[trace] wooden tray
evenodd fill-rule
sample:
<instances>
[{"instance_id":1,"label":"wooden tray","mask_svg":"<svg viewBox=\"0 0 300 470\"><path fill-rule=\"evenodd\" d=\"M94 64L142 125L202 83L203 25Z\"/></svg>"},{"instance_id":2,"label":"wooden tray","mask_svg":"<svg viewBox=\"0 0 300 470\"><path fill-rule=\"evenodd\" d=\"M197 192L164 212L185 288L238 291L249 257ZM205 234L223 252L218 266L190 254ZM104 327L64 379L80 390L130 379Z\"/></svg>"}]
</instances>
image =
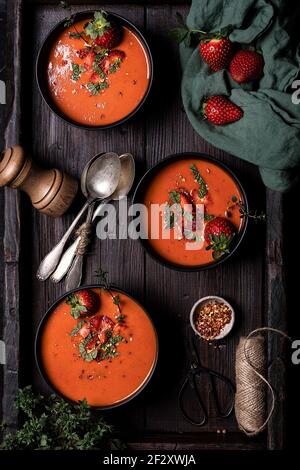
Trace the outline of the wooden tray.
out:
<instances>
[{"instance_id":1,"label":"wooden tray","mask_svg":"<svg viewBox=\"0 0 300 470\"><path fill-rule=\"evenodd\" d=\"M246 438L238 429L234 416L226 420L211 418L206 426L198 428L186 423L177 407L177 394L190 362L187 346L188 316L191 307L199 297L211 294L222 295L233 304L237 313L236 329L219 349L202 344L202 358L204 363L234 379L234 356L239 337L260 326L286 327L286 311L282 254L282 198L279 193L265 191L255 167L210 146L195 133L182 110L180 95L180 71L177 48L167 33L176 24L175 15L177 11L185 15L190 5L184 2L148 1L146 6L123 1L107 2L100 7L123 15L144 31L153 51L155 76L153 90L144 109L131 121L119 127L105 131L85 131L67 125L51 113L38 92L34 71L38 48L48 31L67 14L54 1L33 0L8 2L8 123L6 131L6 146L21 143L45 166L58 166L78 178L88 158L101 151L131 152L135 156L138 170L137 181L145 170L170 153L188 151L206 152L227 163L236 173L246 188L251 206L267 209L268 225L252 227L237 256L215 269L199 273L182 273L165 268L146 255L138 241L124 240L93 241L83 282L95 282L94 271L100 267L108 271L111 283L127 291L141 301L151 313L160 336L160 357L156 374L142 395L127 406L105 413L106 418L120 427L134 449L280 449L284 446L285 424L285 368L279 360L269 370L269 377L280 399L266 432L254 439ZM69 225L77 209L76 204L71 213L58 220L53 220L33 211L26 197L13 190L5 189L4 280L4 298L5 308L3 337L6 344L7 363L4 369L2 395L2 414L11 429L15 428L18 416L11 405L18 387L32 382L44 392L49 392L37 374L33 359L33 339L37 324L47 308L63 291L64 286L38 282L35 275L39 262ZM281 351L281 342L273 337L268 340L270 359ZM75 10L99 8L99 2L91 2L86 5L73 1ZM203 389L209 403L209 390ZM217 433L217 429L226 429L227 433Z\"/></svg>"}]
</instances>

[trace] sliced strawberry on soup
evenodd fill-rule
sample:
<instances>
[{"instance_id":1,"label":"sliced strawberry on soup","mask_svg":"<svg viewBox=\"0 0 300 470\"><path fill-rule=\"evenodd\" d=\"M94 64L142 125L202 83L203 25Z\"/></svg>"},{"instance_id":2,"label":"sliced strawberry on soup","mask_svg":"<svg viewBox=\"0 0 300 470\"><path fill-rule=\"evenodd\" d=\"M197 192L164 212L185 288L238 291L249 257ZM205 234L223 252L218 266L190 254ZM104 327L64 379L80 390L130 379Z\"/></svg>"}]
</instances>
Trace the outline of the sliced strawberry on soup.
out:
<instances>
[{"instance_id":1,"label":"sliced strawberry on soup","mask_svg":"<svg viewBox=\"0 0 300 470\"><path fill-rule=\"evenodd\" d=\"M182 209L183 215L182 225L183 225L182 229L185 236L187 232L190 232L195 230L195 208L193 204L193 202L189 193L185 188L181 188L179 189L180 195L180 205Z\"/></svg>"},{"instance_id":2,"label":"sliced strawberry on soup","mask_svg":"<svg viewBox=\"0 0 300 470\"><path fill-rule=\"evenodd\" d=\"M86 346L86 349L88 352L93 350L96 349L98 339L97 335L94 335L92 339L90 340Z\"/></svg>"},{"instance_id":3,"label":"sliced strawberry on soup","mask_svg":"<svg viewBox=\"0 0 300 470\"><path fill-rule=\"evenodd\" d=\"M90 77L89 81L93 83L94 84L96 84L100 82L101 80L99 76L96 72L93 72L91 76Z\"/></svg>"},{"instance_id":4,"label":"sliced strawberry on soup","mask_svg":"<svg viewBox=\"0 0 300 470\"><path fill-rule=\"evenodd\" d=\"M107 331L105 330L109 330L112 331L115 325L115 322L108 317L109 316L103 315L101 321L101 329Z\"/></svg>"},{"instance_id":5,"label":"sliced strawberry on soup","mask_svg":"<svg viewBox=\"0 0 300 470\"><path fill-rule=\"evenodd\" d=\"M79 58L84 59L88 56L89 52L89 49L87 48L83 48L79 50L76 51L78 52L76 52Z\"/></svg>"},{"instance_id":6,"label":"sliced strawberry on soup","mask_svg":"<svg viewBox=\"0 0 300 470\"><path fill-rule=\"evenodd\" d=\"M125 56L126 56L124 52L120 50L111 50L113 51L108 52L108 54L100 60L99 65L105 74L107 74L116 72L119 67L121 63L125 58Z\"/></svg>"},{"instance_id":7,"label":"sliced strawberry on soup","mask_svg":"<svg viewBox=\"0 0 300 470\"><path fill-rule=\"evenodd\" d=\"M84 338L86 338L90 333L90 327L86 324L84 324L80 329L78 333L80 333L78 334Z\"/></svg>"},{"instance_id":8,"label":"sliced strawberry on soup","mask_svg":"<svg viewBox=\"0 0 300 470\"><path fill-rule=\"evenodd\" d=\"M182 209L187 211L191 212L193 211L192 202L193 202L187 190L183 188L179 188L180 196L180 205ZM189 206L191 207L186 207L185 209L185 206Z\"/></svg>"},{"instance_id":9,"label":"sliced strawberry on soup","mask_svg":"<svg viewBox=\"0 0 300 470\"><path fill-rule=\"evenodd\" d=\"M98 336L98 337L100 344L103 344L107 342L109 335L107 335L107 331L110 331L108 330L102 330Z\"/></svg>"},{"instance_id":10,"label":"sliced strawberry on soup","mask_svg":"<svg viewBox=\"0 0 300 470\"><path fill-rule=\"evenodd\" d=\"M100 327L101 323L101 316L98 315L91 318L89 323L92 330L98 331Z\"/></svg>"},{"instance_id":11,"label":"sliced strawberry on soup","mask_svg":"<svg viewBox=\"0 0 300 470\"><path fill-rule=\"evenodd\" d=\"M96 55L94 51L90 51L86 56L84 62L84 66L87 71L92 69L94 61L95 61L95 55Z\"/></svg>"}]
</instances>

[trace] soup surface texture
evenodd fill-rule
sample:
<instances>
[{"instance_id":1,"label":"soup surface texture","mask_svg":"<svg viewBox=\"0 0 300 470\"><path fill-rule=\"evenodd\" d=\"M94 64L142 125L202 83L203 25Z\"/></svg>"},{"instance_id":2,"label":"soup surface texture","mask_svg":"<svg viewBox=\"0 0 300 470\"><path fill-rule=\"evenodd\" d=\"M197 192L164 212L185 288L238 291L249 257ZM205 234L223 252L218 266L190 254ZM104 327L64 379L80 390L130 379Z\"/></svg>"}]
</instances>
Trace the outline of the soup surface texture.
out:
<instances>
[{"instance_id":1,"label":"soup surface texture","mask_svg":"<svg viewBox=\"0 0 300 470\"><path fill-rule=\"evenodd\" d=\"M112 292L119 300L125 322L118 325L118 334L122 335L123 339L117 346L117 355L100 361L92 360L88 362L80 355L78 345L83 339L80 334L74 336L70 334L78 322L70 315L70 307L65 300L61 301L48 317L41 333L41 361L45 372L50 382L57 391L68 399L75 401L86 399L89 405L102 407L114 405L133 395L145 382L153 370L156 362L157 350L157 339L155 330L151 321L140 305L125 294ZM105 318L116 325L116 320L118 312L109 292L103 289L97 288L92 290L100 296L100 305L95 317Z\"/></svg>"},{"instance_id":2,"label":"soup surface texture","mask_svg":"<svg viewBox=\"0 0 300 470\"><path fill-rule=\"evenodd\" d=\"M48 85L52 99L59 110L68 118L78 124L89 126L99 126L112 124L124 118L134 111L143 99L149 86L149 60L144 47L137 35L127 27L122 27L123 33L122 41L112 52L116 50L121 51L121 61L109 71L103 81L100 69L103 59L98 59L103 53L103 49L95 47L95 50L85 46L84 36L80 38L74 37L77 31L82 32L87 20L76 23L62 32L53 45L48 62L47 75Z\"/></svg>"},{"instance_id":3,"label":"soup surface texture","mask_svg":"<svg viewBox=\"0 0 300 470\"><path fill-rule=\"evenodd\" d=\"M241 199L240 191L232 176L220 166L208 160L197 158L187 158L171 162L159 170L147 186L144 195L144 203L148 210L148 241L153 250L165 260L182 267L207 265L215 262L211 250L207 250L208 243L204 239L204 227L211 218L221 217L230 221L237 233L241 226L240 209L238 203ZM187 203L193 202L192 195L196 190L197 196L197 204L204 206L204 221L202 225L203 231L198 235L197 245L191 240L176 235L176 227L166 227L164 219L164 211L160 210L160 218L151 218L151 208L152 204L171 205L176 202L176 195L184 193L188 198ZM204 198L199 198L200 180L205 184L205 194ZM202 179L197 181L191 167L196 168L197 173ZM152 233L159 233L159 238L153 237ZM188 246L194 249L187 249Z\"/></svg>"}]
</instances>

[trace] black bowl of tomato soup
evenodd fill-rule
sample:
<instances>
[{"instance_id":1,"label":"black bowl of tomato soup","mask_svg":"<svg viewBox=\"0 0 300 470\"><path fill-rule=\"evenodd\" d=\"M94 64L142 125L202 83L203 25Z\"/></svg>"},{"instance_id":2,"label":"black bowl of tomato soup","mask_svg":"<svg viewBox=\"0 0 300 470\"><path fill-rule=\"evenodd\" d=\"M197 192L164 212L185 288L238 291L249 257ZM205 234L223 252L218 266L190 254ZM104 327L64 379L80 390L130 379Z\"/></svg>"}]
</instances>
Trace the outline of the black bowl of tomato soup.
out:
<instances>
[{"instance_id":1,"label":"black bowl of tomato soup","mask_svg":"<svg viewBox=\"0 0 300 470\"><path fill-rule=\"evenodd\" d=\"M86 129L106 129L123 123L133 116L143 105L149 93L152 84L153 72L153 62L151 52L144 36L131 22L117 14L107 12L107 21L113 21L118 27L122 33L120 42L111 49L106 49L93 43L92 39L85 34L85 26L93 19L94 11L83 11L75 14L70 25L64 20L57 24L53 30L48 34L41 47L36 61L36 76L40 93L52 112L69 124ZM110 68L105 68L105 61L109 55L119 54L120 59Z\"/></svg>"},{"instance_id":2,"label":"black bowl of tomato soup","mask_svg":"<svg viewBox=\"0 0 300 470\"><path fill-rule=\"evenodd\" d=\"M182 271L199 271L213 268L227 261L237 250L245 235L248 223L247 218L241 218L241 206L246 212L249 208L246 194L242 185L236 176L225 164L210 156L203 153L186 152L168 156L146 172L139 183L134 194L133 203L144 204L147 210L146 218L142 232L147 234L139 239L149 255L167 267ZM204 208L202 232L196 234L195 239L199 245L193 247L193 240L185 238L184 230L175 236L176 224L172 227L164 225L164 206L171 207L177 200L179 204L181 194L185 195L188 203L194 208L194 194L203 196L200 201ZM213 258L213 250L208 250L208 244L204 238L204 230L209 221L218 218L230 221L234 234L227 253L217 259ZM151 222L151 206L161 206L159 218ZM191 214L182 213L182 221L188 216L192 219L194 214L193 209ZM155 235L153 238L152 228ZM189 234L193 238L193 233Z\"/></svg>"},{"instance_id":3,"label":"black bowl of tomato soup","mask_svg":"<svg viewBox=\"0 0 300 470\"><path fill-rule=\"evenodd\" d=\"M68 401L75 402L85 399L90 406L99 409L110 409L124 404L136 397L150 381L156 366L158 354L158 342L156 330L149 315L141 304L128 294L114 287L109 289L96 285L88 285L70 291L56 300L43 317L38 327L35 342L35 356L38 369L42 377L53 391ZM72 307L74 301L82 290L91 291L98 300L98 305L92 315L84 313L75 319Z\"/></svg>"}]
</instances>

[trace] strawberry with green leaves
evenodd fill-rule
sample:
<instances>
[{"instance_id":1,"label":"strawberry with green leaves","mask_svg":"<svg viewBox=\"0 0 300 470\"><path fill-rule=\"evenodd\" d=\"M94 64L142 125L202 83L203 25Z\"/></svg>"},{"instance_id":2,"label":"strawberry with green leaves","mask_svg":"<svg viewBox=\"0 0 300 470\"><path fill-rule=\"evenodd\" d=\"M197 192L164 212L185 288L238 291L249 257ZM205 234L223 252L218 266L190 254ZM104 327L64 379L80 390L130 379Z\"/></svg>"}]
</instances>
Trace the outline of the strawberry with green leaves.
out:
<instances>
[{"instance_id":1,"label":"strawberry with green leaves","mask_svg":"<svg viewBox=\"0 0 300 470\"><path fill-rule=\"evenodd\" d=\"M70 312L74 319L77 319L82 316L94 315L97 311L100 304L100 300L98 295L93 290L89 289L83 289L73 293L68 296L66 303L71 306L71 312Z\"/></svg>"},{"instance_id":2,"label":"strawberry with green leaves","mask_svg":"<svg viewBox=\"0 0 300 470\"><path fill-rule=\"evenodd\" d=\"M200 41L199 48L199 52L204 61L205 61L213 72L215 72L228 67L233 54L233 45L228 36L232 31L232 25L229 25L217 32L208 33L199 29L191 28L187 27L181 15L177 13L177 18L179 23L179 27L172 29L171 34L177 42L184 42L187 47L191 46L192 40L194 38Z\"/></svg>"},{"instance_id":3,"label":"strawberry with green leaves","mask_svg":"<svg viewBox=\"0 0 300 470\"><path fill-rule=\"evenodd\" d=\"M201 40L199 47L199 51L201 56L206 63L213 72L216 72L220 70L225 69L229 66L233 53L233 45L229 38L221 34L217 33L217 34L209 37L209 36Z\"/></svg>"},{"instance_id":4,"label":"strawberry with green leaves","mask_svg":"<svg viewBox=\"0 0 300 470\"><path fill-rule=\"evenodd\" d=\"M208 245L205 250L212 250L213 258L216 260L229 253L230 251L230 246L236 232L236 230L234 226L229 220L222 217L216 217L211 220L205 225L204 234L204 238Z\"/></svg>"},{"instance_id":5,"label":"strawberry with green leaves","mask_svg":"<svg viewBox=\"0 0 300 470\"><path fill-rule=\"evenodd\" d=\"M122 36L122 29L112 20L108 20L106 12L102 11L96 11L94 14L94 19L87 24L84 29L86 35L91 38L95 45L99 46L104 48L111 49L115 47L120 43Z\"/></svg>"}]
</instances>

